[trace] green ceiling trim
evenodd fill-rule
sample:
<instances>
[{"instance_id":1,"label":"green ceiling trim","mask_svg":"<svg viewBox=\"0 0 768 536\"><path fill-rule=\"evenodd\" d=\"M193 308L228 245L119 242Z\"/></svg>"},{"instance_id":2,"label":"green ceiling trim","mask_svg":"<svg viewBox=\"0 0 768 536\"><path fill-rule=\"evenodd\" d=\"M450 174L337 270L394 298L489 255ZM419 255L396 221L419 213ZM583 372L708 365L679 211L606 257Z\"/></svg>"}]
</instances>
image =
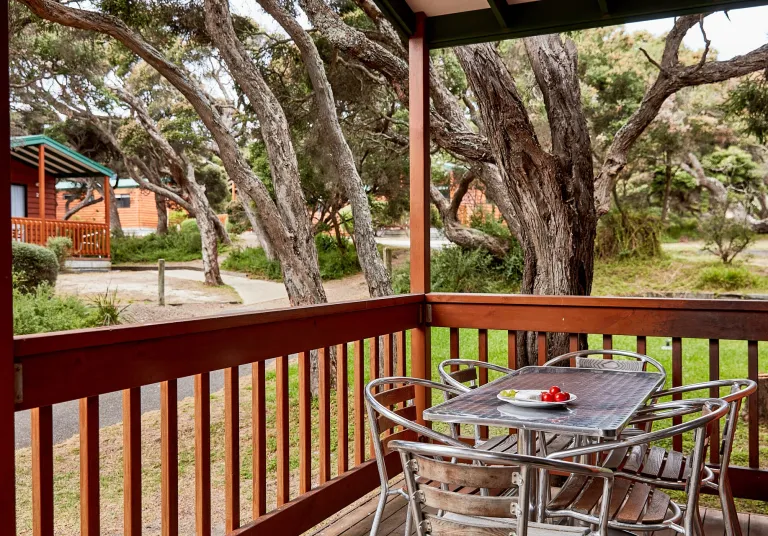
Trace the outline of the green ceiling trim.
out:
<instances>
[{"instance_id":1,"label":"green ceiling trim","mask_svg":"<svg viewBox=\"0 0 768 536\"><path fill-rule=\"evenodd\" d=\"M408 36L412 35L415 31L416 27L416 16L405 0L373 0L384 14L395 26L403 35Z\"/></svg>"},{"instance_id":2,"label":"green ceiling trim","mask_svg":"<svg viewBox=\"0 0 768 536\"><path fill-rule=\"evenodd\" d=\"M111 176L115 175L114 171L54 140L44 135L31 135L27 136L12 137L10 141L11 149L30 146L44 145L51 148L62 156L83 166L90 169L93 176ZM75 178L84 176L84 174L56 174L56 176L64 178L72 177Z\"/></svg>"}]
</instances>

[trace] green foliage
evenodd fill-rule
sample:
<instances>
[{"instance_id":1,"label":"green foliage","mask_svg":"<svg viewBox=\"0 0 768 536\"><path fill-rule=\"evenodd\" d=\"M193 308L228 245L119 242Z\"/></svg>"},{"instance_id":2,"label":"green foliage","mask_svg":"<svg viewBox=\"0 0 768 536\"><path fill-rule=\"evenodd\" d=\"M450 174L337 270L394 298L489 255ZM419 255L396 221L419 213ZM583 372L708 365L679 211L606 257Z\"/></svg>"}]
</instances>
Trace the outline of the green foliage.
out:
<instances>
[{"instance_id":1,"label":"green foliage","mask_svg":"<svg viewBox=\"0 0 768 536\"><path fill-rule=\"evenodd\" d=\"M187 212L183 210L173 210L169 212L169 218L168 218L170 226L174 226L179 225L186 220L190 218Z\"/></svg>"},{"instance_id":2,"label":"green foliage","mask_svg":"<svg viewBox=\"0 0 768 536\"><path fill-rule=\"evenodd\" d=\"M705 267L700 271L697 284L697 288L711 290L723 290L730 291L738 289L746 289L751 288L759 284L759 277L751 272L746 268L742 266L730 265L720 265Z\"/></svg>"},{"instance_id":3,"label":"green foliage","mask_svg":"<svg viewBox=\"0 0 768 536\"><path fill-rule=\"evenodd\" d=\"M13 320L14 334L17 335L87 328L99 325L91 309L84 303L75 297L71 296L61 297L55 295L52 287L47 282L29 290L17 277L14 277L13 298Z\"/></svg>"},{"instance_id":4,"label":"green foliage","mask_svg":"<svg viewBox=\"0 0 768 536\"><path fill-rule=\"evenodd\" d=\"M331 235L319 234L315 239L321 278L325 280L339 279L357 273L361 270L354 245L347 239L342 240L343 248ZM244 272L254 277L272 280L282 280L282 273L279 261L272 261L268 260L262 248L246 248L233 250L222 264L223 269Z\"/></svg>"},{"instance_id":5,"label":"green foliage","mask_svg":"<svg viewBox=\"0 0 768 536\"><path fill-rule=\"evenodd\" d=\"M99 326L109 326L121 324L128 305L122 306L120 301L117 297L117 289L111 292L107 288L104 294L100 294L91 299L91 303L94 309L92 313Z\"/></svg>"},{"instance_id":6,"label":"green foliage","mask_svg":"<svg viewBox=\"0 0 768 536\"><path fill-rule=\"evenodd\" d=\"M200 234L195 221L190 219L182 222L180 231L172 229L165 235L150 234L142 237L126 236L113 238L111 245L112 260L115 264L137 262L155 262L160 258L173 262L179 262L193 260L202 258L202 246Z\"/></svg>"},{"instance_id":7,"label":"green foliage","mask_svg":"<svg viewBox=\"0 0 768 536\"><path fill-rule=\"evenodd\" d=\"M755 234L744 220L730 217L728 213L728 204L724 206L713 208L703 221L701 227L701 233L705 241L703 250L719 257L724 264L730 264L734 258L755 241Z\"/></svg>"},{"instance_id":8,"label":"green foliage","mask_svg":"<svg viewBox=\"0 0 768 536\"><path fill-rule=\"evenodd\" d=\"M19 289L31 291L45 282L51 286L55 286L59 270L59 262L55 253L49 249L36 245L12 241L12 271L19 275Z\"/></svg>"},{"instance_id":9,"label":"green foliage","mask_svg":"<svg viewBox=\"0 0 768 536\"><path fill-rule=\"evenodd\" d=\"M230 193L226 176L221 167L209 164L195 170L195 177L197 182L205 187L205 194L214 212L218 213L223 211L230 196Z\"/></svg>"},{"instance_id":10,"label":"green foliage","mask_svg":"<svg viewBox=\"0 0 768 536\"><path fill-rule=\"evenodd\" d=\"M605 259L643 258L657 257L662 255L660 236L661 232L661 225L659 219L646 212L625 211L624 213L614 210L603 216L598 223L597 234L595 242L595 253L598 258Z\"/></svg>"},{"instance_id":11,"label":"green foliage","mask_svg":"<svg viewBox=\"0 0 768 536\"><path fill-rule=\"evenodd\" d=\"M497 217L490 213L485 212L482 207L477 207L470 216L469 226L473 228L495 237L507 239L513 239L508 227L501 216Z\"/></svg>"},{"instance_id":12,"label":"green foliage","mask_svg":"<svg viewBox=\"0 0 768 536\"><path fill-rule=\"evenodd\" d=\"M694 217L684 217L677 215L671 214L664 230L663 239L666 241L694 240L700 237L699 220Z\"/></svg>"},{"instance_id":13,"label":"green foliage","mask_svg":"<svg viewBox=\"0 0 768 536\"><path fill-rule=\"evenodd\" d=\"M60 271L64 269L65 261L72 251L73 245L72 238L60 236L58 237L50 237L47 241L47 248L54 252L54 253L56 255Z\"/></svg>"},{"instance_id":14,"label":"green foliage","mask_svg":"<svg viewBox=\"0 0 768 536\"><path fill-rule=\"evenodd\" d=\"M259 279L264 279L278 281L282 280L281 266L279 261L270 261L262 248L249 248L240 249L238 248L232 250L222 264L221 267L226 270L242 272Z\"/></svg>"},{"instance_id":15,"label":"green foliage","mask_svg":"<svg viewBox=\"0 0 768 536\"><path fill-rule=\"evenodd\" d=\"M721 181L729 188L742 192L756 191L762 189L762 182L757 165L753 160L751 155L737 146L731 146L726 149L719 148L702 158L702 165L707 173Z\"/></svg>"},{"instance_id":16,"label":"green foliage","mask_svg":"<svg viewBox=\"0 0 768 536\"><path fill-rule=\"evenodd\" d=\"M465 250L455 245L433 253L431 260L431 289L436 292L495 293L511 293L519 290L520 276L522 271L518 265L519 259L512 256L508 257L509 260L500 261L484 250ZM409 266L407 264L393 272L393 286L395 293L401 294L410 292Z\"/></svg>"},{"instance_id":17,"label":"green foliage","mask_svg":"<svg viewBox=\"0 0 768 536\"><path fill-rule=\"evenodd\" d=\"M239 201L230 201L226 207L226 213L228 214L227 225L227 231L231 234L241 234L249 229L251 226L244 209L242 205Z\"/></svg>"},{"instance_id":18,"label":"green foliage","mask_svg":"<svg viewBox=\"0 0 768 536\"><path fill-rule=\"evenodd\" d=\"M733 118L743 123L745 132L754 136L762 143L768 142L768 75L745 78L731 91L729 97L724 106L726 113Z\"/></svg>"}]
</instances>

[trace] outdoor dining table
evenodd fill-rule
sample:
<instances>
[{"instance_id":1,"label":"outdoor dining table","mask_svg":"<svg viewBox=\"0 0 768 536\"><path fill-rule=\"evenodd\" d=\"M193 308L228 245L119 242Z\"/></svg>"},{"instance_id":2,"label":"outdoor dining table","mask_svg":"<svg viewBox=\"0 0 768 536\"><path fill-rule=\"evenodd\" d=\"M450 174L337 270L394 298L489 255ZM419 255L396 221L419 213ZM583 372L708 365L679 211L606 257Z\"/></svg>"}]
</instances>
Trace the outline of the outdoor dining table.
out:
<instances>
[{"instance_id":1,"label":"outdoor dining table","mask_svg":"<svg viewBox=\"0 0 768 536\"><path fill-rule=\"evenodd\" d=\"M534 432L549 432L569 434L579 437L591 437L606 440L616 439L634 415L664 382L664 377L661 373L639 371L635 372L587 368L547 367L529 366L515 371L492 382L467 392L445 402L427 409L423 413L425 420L459 424L493 426L518 429L518 450L519 454L536 455ZM539 409L514 406L497 398L499 392L506 389L525 390L548 390L553 384L574 395L578 398L564 407Z\"/></svg>"}]
</instances>

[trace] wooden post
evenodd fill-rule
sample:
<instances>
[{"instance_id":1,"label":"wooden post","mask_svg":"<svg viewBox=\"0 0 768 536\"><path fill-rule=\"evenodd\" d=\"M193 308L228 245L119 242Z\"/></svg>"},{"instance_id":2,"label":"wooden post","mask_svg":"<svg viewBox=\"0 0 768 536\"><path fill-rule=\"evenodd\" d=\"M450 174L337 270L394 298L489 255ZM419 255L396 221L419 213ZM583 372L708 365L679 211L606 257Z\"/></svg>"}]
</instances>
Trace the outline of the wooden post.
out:
<instances>
[{"instance_id":1,"label":"wooden post","mask_svg":"<svg viewBox=\"0 0 768 536\"><path fill-rule=\"evenodd\" d=\"M105 213L106 235L106 239L105 243L106 249L106 254L107 258L111 258L111 209L110 178L105 175L103 189Z\"/></svg>"},{"instance_id":2,"label":"wooden post","mask_svg":"<svg viewBox=\"0 0 768 536\"><path fill-rule=\"evenodd\" d=\"M383 254L385 266L387 270L390 275L392 274L392 248L386 247L383 250Z\"/></svg>"},{"instance_id":3,"label":"wooden post","mask_svg":"<svg viewBox=\"0 0 768 536\"><path fill-rule=\"evenodd\" d=\"M40 240L41 245L45 245L47 241L46 216L46 198L45 155L45 145L41 144L39 148L38 185L39 204L40 218L42 222L42 230Z\"/></svg>"},{"instance_id":4,"label":"wooden post","mask_svg":"<svg viewBox=\"0 0 768 536\"><path fill-rule=\"evenodd\" d=\"M409 94L410 184L410 284L412 293L425 294L430 293L430 237L429 220L430 150L429 59L429 51L425 33L426 15L418 12L416 29L409 41ZM431 359L430 328L425 322L411 331L412 377L430 379L431 375ZM422 411L431 405L431 393L423 387L416 387L417 419L423 423Z\"/></svg>"},{"instance_id":5,"label":"wooden post","mask_svg":"<svg viewBox=\"0 0 768 536\"><path fill-rule=\"evenodd\" d=\"M165 259L158 259L158 303L161 307L165 305L165 298L164 294L165 284L164 278L165 266Z\"/></svg>"},{"instance_id":6,"label":"wooden post","mask_svg":"<svg viewBox=\"0 0 768 536\"><path fill-rule=\"evenodd\" d=\"M0 250L0 308L4 311L0 317L4 319L0 331L0 389L0 518L5 526L4 530L9 534L16 534L15 475L15 440L14 377L12 291L11 274L12 268L11 241L7 240ZM0 102L9 103L9 70L8 39L0 47ZM10 140L10 106L0 106L0 140ZM0 220L9 222L11 214L11 206L10 195L0 196ZM0 169L6 177L10 177L10 150L0 151ZM8 21L8 2L0 2L0 20Z\"/></svg>"}]
</instances>

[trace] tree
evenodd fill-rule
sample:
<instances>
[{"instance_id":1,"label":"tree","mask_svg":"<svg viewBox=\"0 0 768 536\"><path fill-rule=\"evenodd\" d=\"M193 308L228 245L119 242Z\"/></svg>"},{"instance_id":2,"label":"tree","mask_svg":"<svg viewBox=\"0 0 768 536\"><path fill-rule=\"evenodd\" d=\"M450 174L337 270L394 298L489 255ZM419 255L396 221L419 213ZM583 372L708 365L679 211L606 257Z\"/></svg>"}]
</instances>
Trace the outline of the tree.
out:
<instances>
[{"instance_id":1,"label":"tree","mask_svg":"<svg viewBox=\"0 0 768 536\"><path fill-rule=\"evenodd\" d=\"M459 47L454 50L474 98L470 108L451 91L433 64L430 72L432 105L431 122L435 144L459 158L477 164L490 198L496 203L526 253L522 292L541 294L590 294L592 281L595 230L598 217L608 211L614 186L627 161L629 151L658 114L666 99L683 88L713 83L764 69L768 63L768 45L727 61L708 61L709 43L696 62L687 65L681 60L680 47L686 32L698 24L703 34L703 15L678 17L666 38L659 61L645 53L657 74L637 107L612 137L596 174L593 165L593 147L582 103L578 72L578 52L574 42L557 35L531 37L523 40L526 54L543 101L548 123L547 138L540 137L515 80L495 45L485 44ZM330 6L321 0L300 0L311 22L335 47L362 66L387 80L403 105L407 105L407 64L400 40L389 38L392 28L369 0L356 0L375 28L375 40L347 22ZM550 341L550 353L557 354L567 351L567 336L555 335ZM529 335L525 363L535 362L535 338Z\"/></svg>"},{"instance_id":2,"label":"tree","mask_svg":"<svg viewBox=\"0 0 768 536\"><path fill-rule=\"evenodd\" d=\"M729 201L724 204L713 207L708 216L702 223L701 230L705 243L703 250L718 256L724 264L731 264L735 257L753 243L755 234L751 229L749 223L740 215L737 220L733 214L729 213Z\"/></svg>"}]
</instances>

